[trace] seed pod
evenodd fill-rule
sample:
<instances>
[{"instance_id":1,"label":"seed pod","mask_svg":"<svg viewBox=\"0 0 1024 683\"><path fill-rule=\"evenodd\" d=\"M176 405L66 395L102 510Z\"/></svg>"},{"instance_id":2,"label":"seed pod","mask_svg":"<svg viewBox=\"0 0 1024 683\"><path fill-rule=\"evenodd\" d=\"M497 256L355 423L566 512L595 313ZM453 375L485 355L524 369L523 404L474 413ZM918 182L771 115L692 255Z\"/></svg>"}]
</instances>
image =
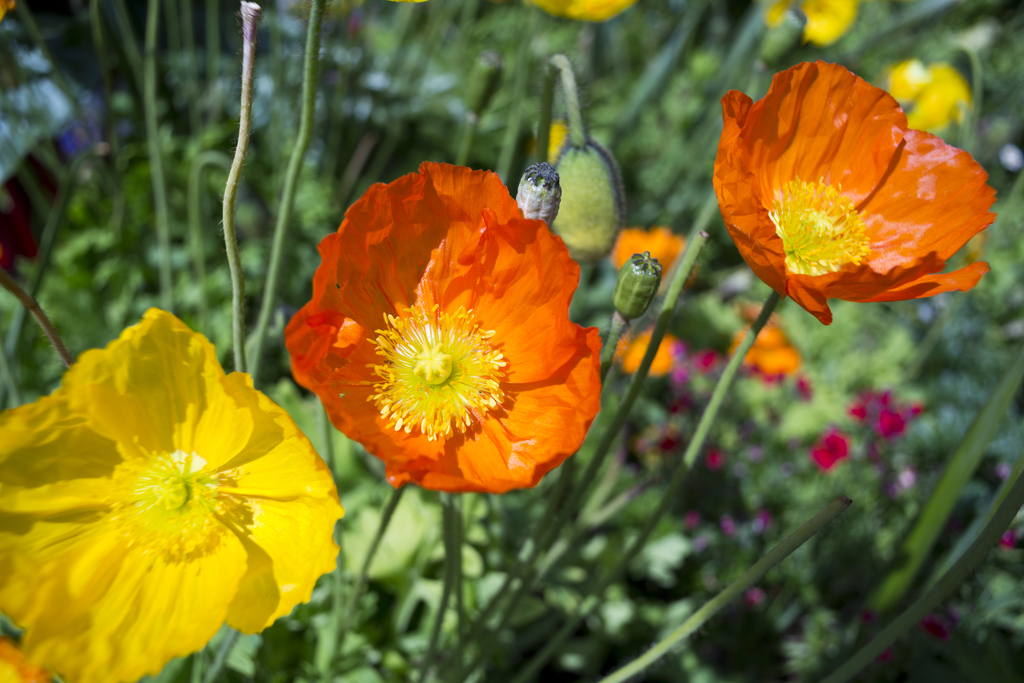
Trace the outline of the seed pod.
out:
<instances>
[{"instance_id":1,"label":"seed pod","mask_svg":"<svg viewBox=\"0 0 1024 683\"><path fill-rule=\"evenodd\" d=\"M616 310L624 319L629 320L640 317L647 310L657 293L660 286L662 275L662 265L646 251L642 254L635 254L627 260L620 270L613 295L613 303Z\"/></svg>"},{"instance_id":2,"label":"seed pod","mask_svg":"<svg viewBox=\"0 0 1024 683\"><path fill-rule=\"evenodd\" d=\"M553 227L554 231L561 236L574 259L580 262L596 262L609 254L624 223L625 204L620 171L610 152L600 144L588 138L583 148L565 144L554 168L559 172L562 191L561 206Z\"/></svg>"},{"instance_id":3,"label":"seed pod","mask_svg":"<svg viewBox=\"0 0 1024 683\"><path fill-rule=\"evenodd\" d=\"M521 179L517 192L516 200L525 218L543 220L550 229L558 213L562 194L559 174L546 161L529 166Z\"/></svg>"}]
</instances>

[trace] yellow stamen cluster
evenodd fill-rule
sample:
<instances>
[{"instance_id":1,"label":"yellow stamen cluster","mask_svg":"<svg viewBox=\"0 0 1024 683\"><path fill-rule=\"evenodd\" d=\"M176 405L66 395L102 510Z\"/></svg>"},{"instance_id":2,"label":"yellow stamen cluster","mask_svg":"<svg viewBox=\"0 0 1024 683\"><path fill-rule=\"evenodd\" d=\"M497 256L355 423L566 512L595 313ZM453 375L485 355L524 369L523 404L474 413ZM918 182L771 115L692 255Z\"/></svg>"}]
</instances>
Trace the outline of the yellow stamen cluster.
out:
<instances>
[{"instance_id":1,"label":"yellow stamen cluster","mask_svg":"<svg viewBox=\"0 0 1024 683\"><path fill-rule=\"evenodd\" d=\"M163 554L168 560L176 562L203 555L214 548L225 528L217 519L227 502L220 491L223 484L221 476L202 471L207 461L195 453L187 454L178 449L172 453L129 460L118 467L114 474L116 489L119 493L114 503L114 521L123 525L129 543L142 543Z\"/></svg>"},{"instance_id":2,"label":"yellow stamen cluster","mask_svg":"<svg viewBox=\"0 0 1024 683\"><path fill-rule=\"evenodd\" d=\"M810 183L797 179L786 184L778 191L769 215L783 244L787 269L796 274L816 276L838 271L846 263L859 265L870 252L870 243L864 223L849 198L843 195L835 188L820 182Z\"/></svg>"},{"instance_id":3,"label":"yellow stamen cluster","mask_svg":"<svg viewBox=\"0 0 1024 683\"><path fill-rule=\"evenodd\" d=\"M437 304L429 312L415 306L406 309L400 317L385 314L385 329L377 330L377 354L385 358L382 364L370 366L380 380L372 383L376 393L369 397L396 431L403 430L408 434L416 427L432 441L453 435L453 428L463 431L471 425L473 417L499 406L504 398L499 382L505 363L503 355L491 346L495 331L483 331L474 321L472 312L461 308L453 314L439 312Z\"/></svg>"}]
</instances>

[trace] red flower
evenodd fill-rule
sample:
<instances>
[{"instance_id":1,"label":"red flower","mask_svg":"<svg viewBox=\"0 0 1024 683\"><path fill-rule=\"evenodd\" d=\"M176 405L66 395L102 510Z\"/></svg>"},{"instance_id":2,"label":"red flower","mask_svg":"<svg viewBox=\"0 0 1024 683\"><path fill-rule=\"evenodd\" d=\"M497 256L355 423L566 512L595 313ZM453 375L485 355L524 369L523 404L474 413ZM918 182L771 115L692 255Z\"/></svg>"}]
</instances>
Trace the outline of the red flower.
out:
<instances>
[{"instance_id":1,"label":"red flower","mask_svg":"<svg viewBox=\"0 0 1024 683\"><path fill-rule=\"evenodd\" d=\"M712 470L717 470L722 468L725 462L725 455L718 449L710 449L705 457L705 462L708 468Z\"/></svg>"},{"instance_id":2,"label":"red flower","mask_svg":"<svg viewBox=\"0 0 1024 683\"><path fill-rule=\"evenodd\" d=\"M1017 541L1016 532L1014 529L1008 529L1002 536L1000 539L999 544L1003 549L1011 549L1015 547Z\"/></svg>"},{"instance_id":3,"label":"red flower","mask_svg":"<svg viewBox=\"0 0 1024 683\"><path fill-rule=\"evenodd\" d=\"M889 439L903 435L906 428L906 420L900 413L888 408L883 408L879 413L877 422L875 426L875 431L884 438Z\"/></svg>"},{"instance_id":4,"label":"red flower","mask_svg":"<svg viewBox=\"0 0 1024 683\"><path fill-rule=\"evenodd\" d=\"M848 457L849 451L848 438L833 428L820 439L818 443L810 452L811 457L823 471L827 471L836 465L839 461Z\"/></svg>"},{"instance_id":5,"label":"red flower","mask_svg":"<svg viewBox=\"0 0 1024 683\"><path fill-rule=\"evenodd\" d=\"M946 620L938 615L932 613L927 615L921 620L920 625L925 632L934 637L944 641L948 640L949 636L949 629L947 625Z\"/></svg>"},{"instance_id":6,"label":"red flower","mask_svg":"<svg viewBox=\"0 0 1024 683\"><path fill-rule=\"evenodd\" d=\"M947 291L972 289L989 266L979 261L959 270L943 274L946 262L972 237L995 220L988 210L996 197L984 170L966 153L925 132L909 129L904 112L892 97L838 65L820 62L799 64L775 76L767 96L756 103L739 91L731 91L723 97L724 129L720 139L713 180L723 219L742 256L758 277L783 296L790 297L826 325L833 319L827 300L834 298L859 302L896 301L926 297Z\"/></svg>"},{"instance_id":7,"label":"red flower","mask_svg":"<svg viewBox=\"0 0 1024 683\"><path fill-rule=\"evenodd\" d=\"M577 450L599 408L599 330L582 328L568 320L568 307L579 278L579 267L542 221L525 219L496 174L442 164L424 163L419 170L387 185L375 184L351 207L337 233L326 236L319 247L323 261L313 279L313 298L290 320L285 336L296 380L319 395L334 425L386 463L388 480L396 487L410 481L437 490L502 492L533 485Z\"/></svg>"}]
</instances>

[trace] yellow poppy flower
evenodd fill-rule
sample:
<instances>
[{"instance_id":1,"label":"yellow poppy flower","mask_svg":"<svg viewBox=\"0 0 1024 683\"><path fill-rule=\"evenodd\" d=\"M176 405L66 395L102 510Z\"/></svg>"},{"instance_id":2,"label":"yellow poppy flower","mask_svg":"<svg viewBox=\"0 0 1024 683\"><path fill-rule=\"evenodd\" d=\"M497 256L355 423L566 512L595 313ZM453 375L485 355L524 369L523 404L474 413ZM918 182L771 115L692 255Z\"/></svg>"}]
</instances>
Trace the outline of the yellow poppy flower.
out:
<instances>
[{"instance_id":1,"label":"yellow poppy flower","mask_svg":"<svg viewBox=\"0 0 1024 683\"><path fill-rule=\"evenodd\" d=\"M940 130L952 122L960 123L972 104L972 92L969 84L957 70L947 63L934 63L926 66L918 60L912 59L900 63L889 69L884 80L887 89L903 106L907 113L908 126L913 129L929 131Z\"/></svg>"},{"instance_id":2,"label":"yellow poppy flower","mask_svg":"<svg viewBox=\"0 0 1024 683\"><path fill-rule=\"evenodd\" d=\"M286 412L253 388L248 374L224 374L211 343L169 313L153 309L104 349L86 351L66 373L60 389L34 403L0 414L0 589L0 610L26 629L22 645L29 660L51 667L70 683L118 683L157 673L170 659L201 649L224 622L246 633L258 632L308 598L318 577L335 567L338 548L331 535L342 512L330 472Z\"/></svg>"},{"instance_id":3,"label":"yellow poppy flower","mask_svg":"<svg viewBox=\"0 0 1024 683\"><path fill-rule=\"evenodd\" d=\"M571 19L589 21L603 21L616 15L636 4L637 0L533 0L538 7L550 14Z\"/></svg>"},{"instance_id":4,"label":"yellow poppy flower","mask_svg":"<svg viewBox=\"0 0 1024 683\"><path fill-rule=\"evenodd\" d=\"M805 0L801 3L791 0L777 0L768 4L765 13L765 22L772 27L778 26L783 20L785 12L788 8L795 5L800 6L807 18L803 33L803 40L819 46L826 46L835 42L849 31L856 17L859 0Z\"/></svg>"}]
</instances>

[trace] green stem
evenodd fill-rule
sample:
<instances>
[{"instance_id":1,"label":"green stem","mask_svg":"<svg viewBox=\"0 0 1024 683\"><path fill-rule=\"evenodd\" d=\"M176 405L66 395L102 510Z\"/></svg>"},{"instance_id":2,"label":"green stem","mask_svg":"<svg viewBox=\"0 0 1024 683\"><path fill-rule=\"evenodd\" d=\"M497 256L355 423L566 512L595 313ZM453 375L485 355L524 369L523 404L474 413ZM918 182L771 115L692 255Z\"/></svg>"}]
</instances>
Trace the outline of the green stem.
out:
<instances>
[{"instance_id":1,"label":"green stem","mask_svg":"<svg viewBox=\"0 0 1024 683\"><path fill-rule=\"evenodd\" d=\"M121 45L128 59L128 67L132 74L136 91L141 95L145 90L142 66L143 61L137 38L132 26L130 16L123 0L112 0L113 5L121 37Z\"/></svg>"},{"instance_id":2,"label":"green stem","mask_svg":"<svg viewBox=\"0 0 1024 683\"><path fill-rule=\"evenodd\" d=\"M167 311L173 311L173 302L169 223L166 190L156 108L157 77L156 72L156 46L159 15L159 0L148 0L143 66L144 78L144 89L143 94L145 123L151 182L154 202L154 212L159 251L160 305Z\"/></svg>"},{"instance_id":3,"label":"green stem","mask_svg":"<svg viewBox=\"0 0 1024 683\"><path fill-rule=\"evenodd\" d=\"M191 659L191 665L189 683L202 683L204 671L204 663L203 656L206 649L202 649L192 654Z\"/></svg>"},{"instance_id":4,"label":"green stem","mask_svg":"<svg viewBox=\"0 0 1024 683\"><path fill-rule=\"evenodd\" d=\"M577 608L562 628L523 669L514 679L512 683L524 683L534 678L536 674L558 650L579 624L599 603L597 597L622 576L631 561L644 546L660 520L677 498L679 488L703 447L723 401L747 353L781 298L777 292L773 291L764 305L758 317L733 353L711 396L688 446L673 475L655 511L647 517L639 533L621 556L618 563L600 584Z\"/></svg>"},{"instance_id":5,"label":"green stem","mask_svg":"<svg viewBox=\"0 0 1024 683\"><path fill-rule=\"evenodd\" d=\"M306 43L303 77L299 133L288 164L275 229L267 276L260 313L252 337L252 378L255 385L260 368L264 341L277 298L281 267L299 174L312 136L321 30L325 0L312 0Z\"/></svg>"},{"instance_id":6,"label":"green stem","mask_svg":"<svg viewBox=\"0 0 1024 683\"><path fill-rule=\"evenodd\" d=\"M560 54L552 57L550 61L551 65L559 71L561 77L562 89L566 105L569 124L569 135L572 146L576 148L583 148L586 144L586 135L578 95L575 77L571 65L565 56Z\"/></svg>"},{"instance_id":7,"label":"green stem","mask_svg":"<svg viewBox=\"0 0 1024 683\"><path fill-rule=\"evenodd\" d=\"M208 123L216 123L222 110L219 94L220 76L220 19L219 0L206 0L206 31L205 36L207 60L207 83Z\"/></svg>"},{"instance_id":8,"label":"green stem","mask_svg":"<svg viewBox=\"0 0 1024 683\"><path fill-rule=\"evenodd\" d=\"M530 41L523 40L520 44L516 59L511 104L504 137L496 166L496 170L500 178L508 185L514 181L510 177L512 165L518 145L524 110L523 104L527 91L531 60L529 47ZM531 12L528 27L528 35L535 35L537 28L536 20L539 16L537 12Z\"/></svg>"},{"instance_id":9,"label":"green stem","mask_svg":"<svg viewBox=\"0 0 1024 683\"><path fill-rule=\"evenodd\" d=\"M36 300L26 292L8 275L4 269L0 267L0 284L15 296L34 317L68 369L74 360L64 345L56 329Z\"/></svg>"},{"instance_id":10,"label":"green stem","mask_svg":"<svg viewBox=\"0 0 1024 683\"><path fill-rule=\"evenodd\" d=\"M231 169L231 158L222 152L214 150L199 152L191 161L189 173L187 195L190 249L199 293L198 307L199 315L199 327L204 330L208 322L208 311L206 291L205 253L201 216L201 183L203 171L209 166L219 166L226 172Z\"/></svg>"},{"instance_id":11,"label":"green stem","mask_svg":"<svg viewBox=\"0 0 1024 683\"><path fill-rule=\"evenodd\" d=\"M979 465L986 448L995 434L1024 379L1024 343L1019 348L1014 359L951 457L939 481L898 552L899 563L893 568L870 597L868 603L871 609L884 613L894 609L905 594L930 554L939 535L945 527L957 500Z\"/></svg>"},{"instance_id":12,"label":"green stem","mask_svg":"<svg viewBox=\"0 0 1024 683\"><path fill-rule=\"evenodd\" d=\"M93 43L104 85L104 101L106 116L106 132L108 141L110 145L110 161L114 160L120 147L118 141L116 129L116 119L112 112L111 104L113 95L113 85L112 78L107 60L102 13L99 0L90 0L89 16ZM115 166L111 162L111 167Z\"/></svg>"},{"instance_id":13,"label":"green stem","mask_svg":"<svg viewBox=\"0 0 1024 683\"><path fill-rule=\"evenodd\" d=\"M612 316L609 331L601 352L600 378L603 383L611 366L619 340L622 334L628 326L628 321L616 311Z\"/></svg>"},{"instance_id":14,"label":"green stem","mask_svg":"<svg viewBox=\"0 0 1024 683\"><path fill-rule=\"evenodd\" d=\"M444 579L441 599L439 603L432 628L427 652L422 663L418 678L418 683L424 683L430 674L437 651L440 633L450 597L456 582L456 558L453 549L457 532L456 528L454 494L443 494L443 532L445 552L444 567Z\"/></svg>"},{"instance_id":15,"label":"green stem","mask_svg":"<svg viewBox=\"0 0 1024 683\"><path fill-rule=\"evenodd\" d=\"M550 143L550 130L553 111L554 89L556 74L554 67L548 62L544 68L544 76L540 100L537 135L537 155L540 160L553 164L556 160L548 158L548 154Z\"/></svg>"},{"instance_id":16,"label":"green stem","mask_svg":"<svg viewBox=\"0 0 1024 683\"><path fill-rule=\"evenodd\" d=\"M764 574L790 555L851 505L851 500L842 496L822 510L810 520L776 546L722 591L689 617L683 623L641 656L608 676L601 679L598 683L621 683L642 672L705 624L727 604L740 595L761 578Z\"/></svg>"},{"instance_id":17,"label":"green stem","mask_svg":"<svg viewBox=\"0 0 1024 683\"><path fill-rule=\"evenodd\" d=\"M348 599L343 622L338 637L336 652L340 654L343 649L345 638L352 625L353 617L358 608L367 580L368 572L377 551L380 545L394 513L405 491L405 487L393 490L389 499L384 509L375 535L370 545Z\"/></svg>"},{"instance_id":18,"label":"green stem","mask_svg":"<svg viewBox=\"0 0 1024 683\"><path fill-rule=\"evenodd\" d=\"M215 683L219 677L230 653L240 638L240 632L231 628L222 643L214 659L203 680L204 683Z\"/></svg>"},{"instance_id":19,"label":"green stem","mask_svg":"<svg viewBox=\"0 0 1024 683\"><path fill-rule=\"evenodd\" d=\"M235 226L235 201L247 151L251 126L252 90L254 71L256 33L261 11L259 5L242 0L241 11L243 23L243 52L238 142L227 180L222 208L222 219L226 250L232 285L232 323L235 370L247 373L244 322L244 278L242 270Z\"/></svg>"},{"instance_id":20,"label":"green stem","mask_svg":"<svg viewBox=\"0 0 1024 683\"><path fill-rule=\"evenodd\" d=\"M197 57L194 30L194 14L192 0L182 0L181 14L183 32L184 50L187 59L186 74L190 133L194 136L198 136L201 132L202 124L200 106L200 95Z\"/></svg>"},{"instance_id":21,"label":"green stem","mask_svg":"<svg viewBox=\"0 0 1024 683\"><path fill-rule=\"evenodd\" d=\"M932 611L970 575L984 559L1011 523L1024 502L1024 474L1018 476L1015 482L977 538L951 568L925 593L869 642L821 683L846 683L868 666L904 633Z\"/></svg>"},{"instance_id":22,"label":"green stem","mask_svg":"<svg viewBox=\"0 0 1024 683\"><path fill-rule=\"evenodd\" d=\"M479 115L474 112L469 112L467 117L455 162L455 166L464 166L467 164L471 148L474 141L479 124Z\"/></svg>"}]
</instances>

